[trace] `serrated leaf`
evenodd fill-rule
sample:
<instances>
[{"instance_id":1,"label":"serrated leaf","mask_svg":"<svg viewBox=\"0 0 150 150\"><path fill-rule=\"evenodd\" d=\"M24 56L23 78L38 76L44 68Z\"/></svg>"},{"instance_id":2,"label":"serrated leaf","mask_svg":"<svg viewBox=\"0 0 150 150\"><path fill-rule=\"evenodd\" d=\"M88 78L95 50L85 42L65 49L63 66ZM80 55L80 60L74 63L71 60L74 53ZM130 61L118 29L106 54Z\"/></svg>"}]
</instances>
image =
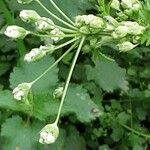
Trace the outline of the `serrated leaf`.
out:
<instances>
[{"instance_id":1,"label":"serrated leaf","mask_svg":"<svg viewBox=\"0 0 150 150\"><path fill-rule=\"evenodd\" d=\"M87 93L87 91L80 86L74 85L75 86L71 86L68 91L67 94L63 107L61 115L65 115L72 114L76 115L77 119L82 122L89 122L102 114L101 110L99 110L97 105L92 101ZM34 102L33 111L33 115L42 120L49 116L56 116L60 102L61 101L55 100L53 99L51 94L47 94L49 95L39 95L36 97L35 95Z\"/></svg>"},{"instance_id":2,"label":"serrated leaf","mask_svg":"<svg viewBox=\"0 0 150 150\"><path fill-rule=\"evenodd\" d=\"M20 65L19 66L14 68L13 71L10 76L10 86L12 89L16 87L19 84L23 82L32 82L34 80L45 71L48 67L54 63L54 59L52 57L48 56L46 57L44 57L41 61L34 63L25 63L24 61L20 61ZM51 89L51 88L55 86L58 81L58 74L57 76L58 71L57 67L54 67L53 69L49 71L49 72L33 85L33 90L34 94L41 93L45 92L45 93Z\"/></svg>"},{"instance_id":3,"label":"serrated leaf","mask_svg":"<svg viewBox=\"0 0 150 150\"><path fill-rule=\"evenodd\" d=\"M7 119L5 123L2 125L2 129L1 136L3 136L5 139L5 143L3 149L6 150L14 150L18 149L23 150L36 150L36 148L38 144L39 132L42 127L42 125L40 123L36 122L34 122L31 126L23 121L21 117L17 116L13 116L12 118Z\"/></svg>"},{"instance_id":4,"label":"serrated leaf","mask_svg":"<svg viewBox=\"0 0 150 150\"><path fill-rule=\"evenodd\" d=\"M128 83L125 78L125 70L119 67L117 63L116 62L106 61L96 61L95 63L95 67L94 67L87 65L86 68L87 79L89 80L93 80L104 90L109 91L107 92L112 92L114 90L118 88L120 88L125 91L128 89Z\"/></svg>"}]
</instances>

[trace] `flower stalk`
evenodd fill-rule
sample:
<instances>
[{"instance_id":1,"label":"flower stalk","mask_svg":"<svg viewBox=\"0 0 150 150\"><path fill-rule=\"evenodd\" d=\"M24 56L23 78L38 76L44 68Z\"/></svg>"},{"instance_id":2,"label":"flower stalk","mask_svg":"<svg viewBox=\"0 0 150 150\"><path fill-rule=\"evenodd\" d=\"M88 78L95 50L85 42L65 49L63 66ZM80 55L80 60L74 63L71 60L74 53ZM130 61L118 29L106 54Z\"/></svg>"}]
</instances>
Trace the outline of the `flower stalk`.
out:
<instances>
[{"instance_id":1,"label":"flower stalk","mask_svg":"<svg viewBox=\"0 0 150 150\"><path fill-rule=\"evenodd\" d=\"M63 93L60 104L58 112L56 119L54 123L57 124L58 124L58 123L60 116L63 104L66 96L69 85L73 71L75 67L75 65L77 61L78 57L83 45L85 40L85 36L83 36L81 40L78 48L74 57L74 59L71 66L68 76L66 82Z\"/></svg>"}]
</instances>

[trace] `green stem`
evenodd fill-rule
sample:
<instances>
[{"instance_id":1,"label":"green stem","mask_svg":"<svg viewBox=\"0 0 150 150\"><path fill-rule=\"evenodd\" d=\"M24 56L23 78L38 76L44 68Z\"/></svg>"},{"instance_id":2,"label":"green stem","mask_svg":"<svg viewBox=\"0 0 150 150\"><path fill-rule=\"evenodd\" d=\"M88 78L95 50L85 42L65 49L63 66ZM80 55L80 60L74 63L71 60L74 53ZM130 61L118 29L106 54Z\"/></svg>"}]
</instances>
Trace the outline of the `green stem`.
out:
<instances>
[{"instance_id":1,"label":"green stem","mask_svg":"<svg viewBox=\"0 0 150 150\"><path fill-rule=\"evenodd\" d=\"M15 24L15 21L11 14L11 13L8 9L6 5L3 0L0 0L0 5L6 19L7 24ZM18 50L19 55L21 56L25 54L26 50L23 40L17 40L17 44Z\"/></svg>"},{"instance_id":2,"label":"green stem","mask_svg":"<svg viewBox=\"0 0 150 150\"><path fill-rule=\"evenodd\" d=\"M58 123L60 116L62 108L65 98L69 85L73 71L75 67L76 62L82 47L85 40L85 36L83 36L79 46L77 50L73 61L68 75L65 86L61 100L58 112L56 119L54 123L57 124L58 124Z\"/></svg>"},{"instance_id":3,"label":"green stem","mask_svg":"<svg viewBox=\"0 0 150 150\"><path fill-rule=\"evenodd\" d=\"M77 28L70 24L61 19L54 14L45 7L39 0L35 0L44 10L56 19L64 24L69 27L76 30Z\"/></svg>"},{"instance_id":4,"label":"green stem","mask_svg":"<svg viewBox=\"0 0 150 150\"><path fill-rule=\"evenodd\" d=\"M51 4L56 8L56 11L57 9L59 13L63 16L65 17L63 18L67 18L65 19L69 21L67 22L69 22L73 25L75 25L73 21L59 8L56 4L56 2L55 4L53 0L50 0Z\"/></svg>"},{"instance_id":5,"label":"green stem","mask_svg":"<svg viewBox=\"0 0 150 150\"><path fill-rule=\"evenodd\" d=\"M121 123L119 124L128 130L138 135L146 138L150 138L150 135L145 134L138 131L134 129L127 126L128 125L122 124Z\"/></svg>"},{"instance_id":6,"label":"green stem","mask_svg":"<svg viewBox=\"0 0 150 150\"><path fill-rule=\"evenodd\" d=\"M33 81L31 83L32 85L42 78L45 74L46 74L55 66L69 53L72 49L74 49L77 44L77 42L76 42L62 55L58 60L54 61L56 62L54 63L43 73L37 78Z\"/></svg>"},{"instance_id":7,"label":"green stem","mask_svg":"<svg viewBox=\"0 0 150 150\"><path fill-rule=\"evenodd\" d=\"M78 37L73 39L72 38L69 42L68 40L67 42L55 47L54 50L56 50L68 45L79 39L81 37ZM49 52L48 50L47 52ZM51 50L50 49L50 51L51 51Z\"/></svg>"},{"instance_id":8,"label":"green stem","mask_svg":"<svg viewBox=\"0 0 150 150\"><path fill-rule=\"evenodd\" d=\"M74 37L80 35L76 33L72 34L58 35L51 35L43 34L39 34L34 32L30 32L30 34L40 37L45 38L59 37L61 38Z\"/></svg>"}]
</instances>

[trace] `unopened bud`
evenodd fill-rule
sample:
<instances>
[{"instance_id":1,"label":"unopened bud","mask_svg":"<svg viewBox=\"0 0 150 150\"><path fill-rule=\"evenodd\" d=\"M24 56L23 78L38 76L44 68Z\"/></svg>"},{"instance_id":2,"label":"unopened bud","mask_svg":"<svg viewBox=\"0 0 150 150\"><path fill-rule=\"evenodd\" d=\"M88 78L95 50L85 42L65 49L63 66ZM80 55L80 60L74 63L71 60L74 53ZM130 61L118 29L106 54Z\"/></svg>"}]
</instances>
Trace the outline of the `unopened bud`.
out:
<instances>
[{"instance_id":1,"label":"unopened bud","mask_svg":"<svg viewBox=\"0 0 150 150\"><path fill-rule=\"evenodd\" d=\"M55 90L53 93L53 97L56 99L58 99L62 97L63 91L63 87L59 87L56 89Z\"/></svg>"},{"instance_id":2,"label":"unopened bud","mask_svg":"<svg viewBox=\"0 0 150 150\"><path fill-rule=\"evenodd\" d=\"M130 51L131 50L137 46L138 45L135 45L128 41L126 41L122 43L117 45L119 50L119 51L124 52Z\"/></svg>"},{"instance_id":3,"label":"unopened bud","mask_svg":"<svg viewBox=\"0 0 150 150\"><path fill-rule=\"evenodd\" d=\"M19 15L21 19L25 22L34 22L38 20L39 18L40 20L40 16L35 12L37 11L29 10L23 10L19 13L21 14Z\"/></svg>"},{"instance_id":4,"label":"unopened bud","mask_svg":"<svg viewBox=\"0 0 150 150\"><path fill-rule=\"evenodd\" d=\"M15 39L19 39L17 38L23 39L26 35L30 33L30 32L21 27L14 25L10 25L12 26L8 26L5 31L4 34L9 37Z\"/></svg>"},{"instance_id":5,"label":"unopened bud","mask_svg":"<svg viewBox=\"0 0 150 150\"><path fill-rule=\"evenodd\" d=\"M59 41L60 40L64 37L65 34L60 30L60 29L56 28L54 29L49 33L52 35L51 39L55 42Z\"/></svg>"},{"instance_id":6,"label":"unopened bud","mask_svg":"<svg viewBox=\"0 0 150 150\"><path fill-rule=\"evenodd\" d=\"M120 4L119 0L113 0L111 4L111 6L113 9L120 10Z\"/></svg>"},{"instance_id":7,"label":"unopened bud","mask_svg":"<svg viewBox=\"0 0 150 150\"><path fill-rule=\"evenodd\" d=\"M39 142L42 144L51 144L55 142L59 134L59 129L57 125L55 124L49 124L47 125L42 129L40 133L40 137Z\"/></svg>"},{"instance_id":8,"label":"unopened bud","mask_svg":"<svg viewBox=\"0 0 150 150\"><path fill-rule=\"evenodd\" d=\"M44 17L42 17L36 21L35 24L37 30L42 32L45 31L54 29L54 23L51 19Z\"/></svg>"},{"instance_id":9,"label":"unopened bud","mask_svg":"<svg viewBox=\"0 0 150 150\"><path fill-rule=\"evenodd\" d=\"M126 9L131 9L132 7L132 0L122 0L121 3L122 7Z\"/></svg>"},{"instance_id":10,"label":"unopened bud","mask_svg":"<svg viewBox=\"0 0 150 150\"><path fill-rule=\"evenodd\" d=\"M31 83L27 83L25 82L20 84L13 90L14 98L15 99L19 101L27 98L29 91L32 85Z\"/></svg>"}]
</instances>

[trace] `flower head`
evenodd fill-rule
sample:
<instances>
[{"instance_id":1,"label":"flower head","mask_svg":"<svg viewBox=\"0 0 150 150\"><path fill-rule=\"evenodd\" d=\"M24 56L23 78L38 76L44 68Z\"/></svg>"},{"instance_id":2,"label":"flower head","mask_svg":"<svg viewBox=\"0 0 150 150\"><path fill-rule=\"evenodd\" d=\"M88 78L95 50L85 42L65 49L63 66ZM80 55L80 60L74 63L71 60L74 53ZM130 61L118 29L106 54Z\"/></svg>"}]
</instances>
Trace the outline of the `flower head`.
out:
<instances>
[{"instance_id":1,"label":"flower head","mask_svg":"<svg viewBox=\"0 0 150 150\"><path fill-rule=\"evenodd\" d=\"M82 15L76 16L75 21L76 26L81 27L85 25L90 26L88 27L99 29L103 28L105 24L104 23L103 19L99 17L92 15L94 14L90 14L88 15Z\"/></svg>"},{"instance_id":2,"label":"flower head","mask_svg":"<svg viewBox=\"0 0 150 150\"><path fill-rule=\"evenodd\" d=\"M17 0L19 4L20 3L23 4L27 4L33 1L34 0Z\"/></svg>"},{"instance_id":3,"label":"flower head","mask_svg":"<svg viewBox=\"0 0 150 150\"><path fill-rule=\"evenodd\" d=\"M35 12L37 11L31 10L23 10L19 13L21 14L19 15L21 19L25 22L34 22L38 20L39 18L40 20L40 16Z\"/></svg>"},{"instance_id":4,"label":"flower head","mask_svg":"<svg viewBox=\"0 0 150 150\"><path fill-rule=\"evenodd\" d=\"M61 97L63 93L64 88L63 87L59 87L56 89L55 90L53 94L53 97L57 99L61 98Z\"/></svg>"},{"instance_id":5,"label":"flower head","mask_svg":"<svg viewBox=\"0 0 150 150\"><path fill-rule=\"evenodd\" d=\"M119 51L124 52L130 51L131 50L137 46L138 45L135 45L128 41L126 41L117 45L119 49Z\"/></svg>"},{"instance_id":6,"label":"flower head","mask_svg":"<svg viewBox=\"0 0 150 150\"><path fill-rule=\"evenodd\" d=\"M15 99L19 101L23 99L27 98L29 91L32 85L31 83L27 83L25 82L20 84L13 90L14 98Z\"/></svg>"},{"instance_id":7,"label":"flower head","mask_svg":"<svg viewBox=\"0 0 150 150\"><path fill-rule=\"evenodd\" d=\"M50 47L44 46L40 46L39 48L35 48L30 51L30 52L25 55L24 60L28 62L32 62L37 61L44 57L45 56L47 52L51 52L52 53L54 49L53 46L48 46Z\"/></svg>"},{"instance_id":8,"label":"flower head","mask_svg":"<svg viewBox=\"0 0 150 150\"><path fill-rule=\"evenodd\" d=\"M44 17L42 17L36 21L35 24L37 30L42 32L45 31L54 29L54 23L51 19Z\"/></svg>"},{"instance_id":9,"label":"flower head","mask_svg":"<svg viewBox=\"0 0 150 150\"><path fill-rule=\"evenodd\" d=\"M132 7L132 0L122 0L121 3L122 7L126 9L131 9Z\"/></svg>"},{"instance_id":10,"label":"flower head","mask_svg":"<svg viewBox=\"0 0 150 150\"><path fill-rule=\"evenodd\" d=\"M111 7L117 10L120 10L120 4L119 0L113 0L111 4Z\"/></svg>"},{"instance_id":11,"label":"flower head","mask_svg":"<svg viewBox=\"0 0 150 150\"><path fill-rule=\"evenodd\" d=\"M51 39L55 41L53 42L56 42L60 40L64 37L65 34L59 29L58 28L54 28L50 33L52 35Z\"/></svg>"},{"instance_id":12,"label":"flower head","mask_svg":"<svg viewBox=\"0 0 150 150\"><path fill-rule=\"evenodd\" d=\"M4 34L9 37L15 39L21 38L22 40L28 33L29 35L29 31L28 31L21 27L14 25L10 25L12 26L8 26L5 31Z\"/></svg>"},{"instance_id":13,"label":"flower head","mask_svg":"<svg viewBox=\"0 0 150 150\"><path fill-rule=\"evenodd\" d=\"M122 25L127 27L129 31L127 32L130 34L134 35L138 35L143 34L144 30L145 32L145 27L140 25L136 22L130 21L125 21L127 22L122 22Z\"/></svg>"},{"instance_id":14,"label":"flower head","mask_svg":"<svg viewBox=\"0 0 150 150\"><path fill-rule=\"evenodd\" d=\"M128 33L129 30L128 27L124 26L118 26L112 34L113 38L120 38L125 37Z\"/></svg>"},{"instance_id":15,"label":"flower head","mask_svg":"<svg viewBox=\"0 0 150 150\"><path fill-rule=\"evenodd\" d=\"M40 137L39 142L43 144L51 144L55 142L59 134L59 129L57 125L55 124L49 124L47 125L42 129L40 133Z\"/></svg>"}]
</instances>

